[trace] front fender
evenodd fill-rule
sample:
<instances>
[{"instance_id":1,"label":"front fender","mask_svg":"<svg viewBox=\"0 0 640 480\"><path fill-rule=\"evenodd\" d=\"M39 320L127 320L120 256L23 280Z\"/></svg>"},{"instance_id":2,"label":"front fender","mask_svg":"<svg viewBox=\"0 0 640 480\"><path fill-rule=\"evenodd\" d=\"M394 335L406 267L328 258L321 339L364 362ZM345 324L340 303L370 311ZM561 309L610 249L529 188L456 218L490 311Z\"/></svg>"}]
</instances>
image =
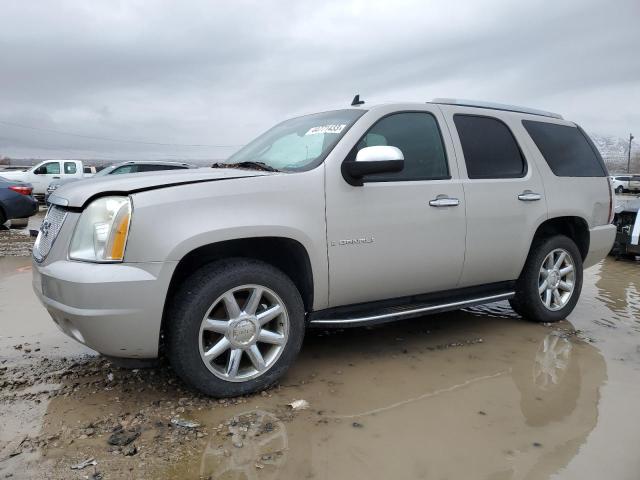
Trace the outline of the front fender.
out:
<instances>
[{"instance_id":1,"label":"front fender","mask_svg":"<svg viewBox=\"0 0 640 480\"><path fill-rule=\"evenodd\" d=\"M323 166L311 171L292 174L254 177L176 186L132 194L133 211L125 258L125 262L150 262L179 261L186 255L199 247L229 240L263 237L280 237L295 240L307 250L313 273L315 306L320 308L326 303L328 294L328 274L324 198Z\"/></svg>"}]
</instances>

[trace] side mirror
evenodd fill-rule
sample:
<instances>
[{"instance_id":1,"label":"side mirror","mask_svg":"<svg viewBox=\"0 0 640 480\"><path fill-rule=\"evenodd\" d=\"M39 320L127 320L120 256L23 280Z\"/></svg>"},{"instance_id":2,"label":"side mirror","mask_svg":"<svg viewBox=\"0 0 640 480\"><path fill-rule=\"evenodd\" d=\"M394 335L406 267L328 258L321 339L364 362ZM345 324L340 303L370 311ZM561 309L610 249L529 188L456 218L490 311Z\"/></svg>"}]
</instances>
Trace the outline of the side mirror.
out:
<instances>
[{"instance_id":1,"label":"side mirror","mask_svg":"<svg viewBox=\"0 0 640 480\"><path fill-rule=\"evenodd\" d=\"M358 151L355 161L346 161L342 163L342 170L343 176L348 183L355 186L362 186L366 179L367 175L382 173L395 173L401 171L404 167L404 157L402 151L396 147L390 146L373 146L371 147L366 147Z\"/></svg>"},{"instance_id":2,"label":"side mirror","mask_svg":"<svg viewBox=\"0 0 640 480\"><path fill-rule=\"evenodd\" d=\"M33 173L37 175L41 175L45 173L46 172L46 168L45 170L44 166L39 166L41 167L36 168Z\"/></svg>"}]
</instances>

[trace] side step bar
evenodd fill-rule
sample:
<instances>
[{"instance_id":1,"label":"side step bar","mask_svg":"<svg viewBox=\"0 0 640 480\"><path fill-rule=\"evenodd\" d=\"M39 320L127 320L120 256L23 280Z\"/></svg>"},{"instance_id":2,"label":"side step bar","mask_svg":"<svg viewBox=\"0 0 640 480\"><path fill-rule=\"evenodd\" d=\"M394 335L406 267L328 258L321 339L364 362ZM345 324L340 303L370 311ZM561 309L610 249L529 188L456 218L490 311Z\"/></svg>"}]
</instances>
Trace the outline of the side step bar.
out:
<instances>
[{"instance_id":1,"label":"side step bar","mask_svg":"<svg viewBox=\"0 0 640 480\"><path fill-rule=\"evenodd\" d=\"M417 317L428 314L441 312L508 299L515 295L514 290L502 293L476 297L443 303L426 303L383 308L376 311L372 311L357 313L353 312L344 315L335 315L325 318L313 313L309 315L309 326L317 328L322 327L344 328L383 323L397 320Z\"/></svg>"}]
</instances>

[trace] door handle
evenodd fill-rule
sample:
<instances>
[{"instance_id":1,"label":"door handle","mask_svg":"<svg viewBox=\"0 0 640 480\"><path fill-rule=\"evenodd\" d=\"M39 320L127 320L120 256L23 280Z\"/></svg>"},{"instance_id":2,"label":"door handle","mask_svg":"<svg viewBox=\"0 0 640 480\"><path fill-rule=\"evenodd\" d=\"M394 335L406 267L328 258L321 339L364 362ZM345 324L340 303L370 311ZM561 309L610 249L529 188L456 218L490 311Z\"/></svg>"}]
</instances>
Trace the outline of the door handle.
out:
<instances>
[{"instance_id":1,"label":"door handle","mask_svg":"<svg viewBox=\"0 0 640 480\"><path fill-rule=\"evenodd\" d=\"M536 201L541 200L542 196L541 194L536 193L529 190L525 190L525 191L518 195L518 199L522 201Z\"/></svg>"},{"instance_id":2,"label":"door handle","mask_svg":"<svg viewBox=\"0 0 640 480\"><path fill-rule=\"evenodd\" d=\"M60 179L60 176L54 176L51 178L56 179Z\"/></svg>"},{"instance_id":3,"label":"door handle","mask_svg":"<svg viewBox=\"0 0 640 480\"><path fill-rule=\"evenodd\" d=\"M458 206L460 202L457 198L441 197L437 198L429 201L429 205L433 207L447 207Z\"/></svg>"}]
</instances>

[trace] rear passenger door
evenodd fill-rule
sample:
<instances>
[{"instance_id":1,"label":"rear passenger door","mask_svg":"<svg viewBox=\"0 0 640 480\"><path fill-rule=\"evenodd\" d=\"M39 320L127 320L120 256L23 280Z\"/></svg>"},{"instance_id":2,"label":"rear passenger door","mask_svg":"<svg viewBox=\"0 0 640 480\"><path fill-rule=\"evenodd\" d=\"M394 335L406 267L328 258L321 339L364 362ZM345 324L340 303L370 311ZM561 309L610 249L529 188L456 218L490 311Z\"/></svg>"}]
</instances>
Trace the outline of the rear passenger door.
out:
<instances>
[{"instance_id":1,"label":"rear passenger door","mask_svg":"<svg viewBox=\"0 0 640 480\"><path fill-rule=\"evenodd\" d=\"M522 146L514 134L522 134L523 128L517 117L511 113L442 105L442 109L449 124L459 164L466 205L467 228L465 261L459 287L514 280L519 276L529 250L532 238L539 224L546 219L547 211L543 182L534 163L528 161Z\"/></svg>"}]
</instances>

